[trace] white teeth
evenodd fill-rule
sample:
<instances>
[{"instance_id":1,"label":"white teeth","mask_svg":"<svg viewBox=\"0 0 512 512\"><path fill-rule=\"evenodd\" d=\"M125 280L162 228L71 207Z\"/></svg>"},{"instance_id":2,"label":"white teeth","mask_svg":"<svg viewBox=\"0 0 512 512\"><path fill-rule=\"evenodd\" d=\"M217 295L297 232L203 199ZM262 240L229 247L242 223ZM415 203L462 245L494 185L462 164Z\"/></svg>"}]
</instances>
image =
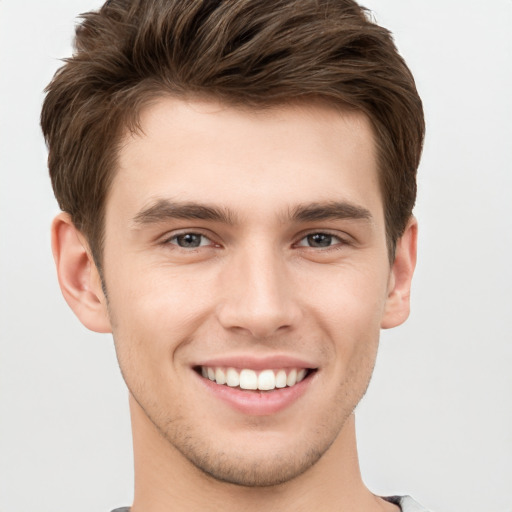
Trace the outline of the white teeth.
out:
<instances>
[{"instance_id":1,"label":"white teeth","mask_svg":"<svg viewBox=\"0 0 512 512\"><path fill-rule=\"evenodd\" d=\"M216 383L221 385L226 383L226 375L223 369L221 368L216 368L215 373L215 379Z\"/></svg>"},{"instance_id":2,"label":"white teeth","mask_svg":"<svg viewBox=\"0 0 512 512\"><path fill-rule=\"evenodd\" d=\"M228 368L226 374L226 381L227 385L231 387L235 387L239 386L240 382L240 374L233 368Z\"/></svg>"},{"instance_id":3,"label":"white teeth","mask_svg":"<svg viewBox=\"0 0 512 512\"><path fill-rule=\"evenodd\" d=\"M297 383L302 381L305 377L306 375L306 371L305 369L301 369L297 374L297 379L296 381Z\"/></svg>"},{"instance_id":4,"label":"white teeth","mask_svg":"<svg viewBox=\"0 0 512 512\"><path fill-rule=\"evenodd\" d=\"M259 374L257 382L258 386L257 386L259 390L270 390L275 389L276 385L275 384L276 378L274 372L271 370L264 370Z\"/></svg>"},{"instance_id":5,"label":"white teeth","mask_svg":"<svg viewBox=\"0 0 512 512\"><path fill-rule=\"evenodd\" d=\"M258 377L255 371L247 369L243 369L240 373L240 388L248 390L254 390L258 389Z\"/></svg>"},{"instance_id":6,"label":"white teeth","mask_svg":"<svg viewBox=\"0 0 512 512\"><path fill-rule=\"evenodd\" d=\"M291 370L287 377L287 386L292 386L296 384L297 372L294 368L293 370Z\"/></svg>"},{"instance_id":7,"label":"white teeth","mask_svg":"<svg viewBox=\"0 0 512 512\"><path fill-rule=\"evenodd\" d=\"M219 385L226 385L232 387L239 387L246 390L254 390L269 391L278 388L292 387L302 381L307 376L307 369L303 368L299 369L295 368L287 370L282 369L278 370L267 369L259 372L249 369L238 370L234 368L214 367L210 367L202 366L200 371L203 377L215 382Z\"/></svg>"},{"instance_id":8,"label":"white teeth","mask_svg":"<svg viewBox=\"0 0 512 512\"><path fill-rule=\"evenodd\" d=\"M283 370L279 370L276 375L275 380L275 387L278 388L282 388L286 387L287 383L287 376L285 371Z\"/></svg>"}]
</instances>

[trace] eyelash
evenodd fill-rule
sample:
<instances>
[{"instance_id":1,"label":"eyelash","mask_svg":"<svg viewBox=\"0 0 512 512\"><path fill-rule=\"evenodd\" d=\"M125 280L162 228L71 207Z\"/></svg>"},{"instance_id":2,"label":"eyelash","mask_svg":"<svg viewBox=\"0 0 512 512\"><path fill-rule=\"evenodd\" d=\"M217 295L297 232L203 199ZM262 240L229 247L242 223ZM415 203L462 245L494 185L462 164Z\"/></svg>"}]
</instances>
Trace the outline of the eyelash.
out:
<instances>
[{"instance_id":1,"label":"eyelash","mask_svg":"<svg viewBox=\"0 0 512 512\"><path fill-rule=\"evenodd\" d=\"M338 235L336 235L327 231L313 231L306 234L300 238L299 242L295 244L295 246L307 248L312 249L319 249L324 251L333 250L337 250L346 245L348 245L348 241ZM308 238L316 235L322 235L330 238L332 243L335 239L337 242L325 247L315 247L308 245L301 245L301 242Z\"/></svg>"},{"instance_id":2,"label":"eyelash","mask_svg":"<svg viewBox=\"0 0 512 512\"><path fill-rule=\"evenodd\" d=\"M189 251L196 250L202 247L209 247L219 245L212 241L210 237L209 237L203 233L194 231L186 231L180 233L174 234L170 237L166 238L162 243L164 246L169 244L174 245L181 249ZM202 240L199 246L195 247L188 247L190 248L183 247L173 242L180 237L184 237L190 235L202 237ZM203 244L202 241L207 239L211 244Z\"/></svg>"},{"instance_id":3,"label":"eyelash","mask_svg":"<svg viewBox=\"0 0 512 512\"><path fill-rule=\"evenodd\" d=\"M295 247L310 249L319 249L323 251L338 250L344 246L348 245L351 243L343 238L327 231L314 231L303 234L297 242L292 245ZM204 247L221 246L215 243L210 237L203 233L196 231L187 231L175 234L170 237L166 238L162 243L164 246L169 244L174 245L178 248L190 252ZM336 243L323 247L315 247L308 245L302 245L301 243L309 237L315 236L316 235L322 235L331 238L331 242L337 239ZM202 237L200 244L196 247L183 247L176 243L179 237L184 237L190 235ZM203 244L204 239L211 243Z\"/></svg>"}]
</instances>

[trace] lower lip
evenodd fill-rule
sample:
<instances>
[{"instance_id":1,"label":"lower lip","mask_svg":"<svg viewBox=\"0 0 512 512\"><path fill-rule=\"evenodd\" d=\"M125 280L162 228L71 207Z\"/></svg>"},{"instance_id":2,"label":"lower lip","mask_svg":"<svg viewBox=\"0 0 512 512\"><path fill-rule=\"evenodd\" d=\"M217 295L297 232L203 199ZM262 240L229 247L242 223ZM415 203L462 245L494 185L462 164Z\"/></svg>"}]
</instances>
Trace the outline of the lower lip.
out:
<instances>
[{"instance_id":1,"label":"lower lip","mask_svg":"<svg viewBox=\"0 0 512 512\"><path fill-rule=\"evenodd\" d=\"M208 391L234 409L244 414L256 416L262 416L275 414L285 409L290 406L295 402L305 393L311 382L314 375L310 374L303 380L291 387L277 388L271 391L249 391L218 384L208 379L201 376L194 372L198 378Z\"/></svg>"}]
</instances>

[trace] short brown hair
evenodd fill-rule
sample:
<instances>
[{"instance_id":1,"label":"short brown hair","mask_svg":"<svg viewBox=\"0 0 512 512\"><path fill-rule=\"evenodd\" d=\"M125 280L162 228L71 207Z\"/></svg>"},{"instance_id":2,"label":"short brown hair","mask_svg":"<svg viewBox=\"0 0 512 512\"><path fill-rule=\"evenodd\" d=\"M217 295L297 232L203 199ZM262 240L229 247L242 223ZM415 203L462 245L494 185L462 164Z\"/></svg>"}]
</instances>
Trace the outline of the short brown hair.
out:
<instances>
[{"instance_id":1,"label":"short brown hair","mask_svg":"<svg viewBox=\"0 0 512 512\"><path fill-rule=\"evenodd\" d=\"M295 101L318 99L364 112L371 120L376 136L389 254L392 261L396 243L411 216L416 196L416 176L424 135L424 120L421 102L411 73L396 49L390 33L373 22L367 11L352 0L109 0L99 11L86 13L76 31L75 52L57 72L48 87L40 122L49 150L49 167L53 188L61 209L69 213L75 225L87 238L96 263L100 269L104 229L105 199L115 172L118 144L126 129L136 130L139 110L150 100L165 94L181 97L190 95L215 99L231 104L257 108Z\"/></svg>"}]
</instances>

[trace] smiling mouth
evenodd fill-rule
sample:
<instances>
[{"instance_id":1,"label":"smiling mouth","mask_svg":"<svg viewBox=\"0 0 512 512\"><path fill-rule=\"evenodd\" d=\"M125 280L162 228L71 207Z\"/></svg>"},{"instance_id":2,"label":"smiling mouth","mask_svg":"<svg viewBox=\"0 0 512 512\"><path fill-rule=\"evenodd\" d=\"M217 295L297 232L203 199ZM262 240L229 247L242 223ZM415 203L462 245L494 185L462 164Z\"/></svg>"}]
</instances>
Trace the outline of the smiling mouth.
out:
<instances>
[{"instance_id":1,"label":"smiling mouth","mask_svg":"<svg viewBox=\"0 0 512 512\"><path fill-rule=\"evenodd\" d=\"M244 390L261 391L270 391L294 386L302 381L315 371L314 369L305 368L269 369L258 371L250 369L239 369L231 367L217 367L199 366L194 368L201 376L217 384Z\"/></svg>"}]
</instances>

